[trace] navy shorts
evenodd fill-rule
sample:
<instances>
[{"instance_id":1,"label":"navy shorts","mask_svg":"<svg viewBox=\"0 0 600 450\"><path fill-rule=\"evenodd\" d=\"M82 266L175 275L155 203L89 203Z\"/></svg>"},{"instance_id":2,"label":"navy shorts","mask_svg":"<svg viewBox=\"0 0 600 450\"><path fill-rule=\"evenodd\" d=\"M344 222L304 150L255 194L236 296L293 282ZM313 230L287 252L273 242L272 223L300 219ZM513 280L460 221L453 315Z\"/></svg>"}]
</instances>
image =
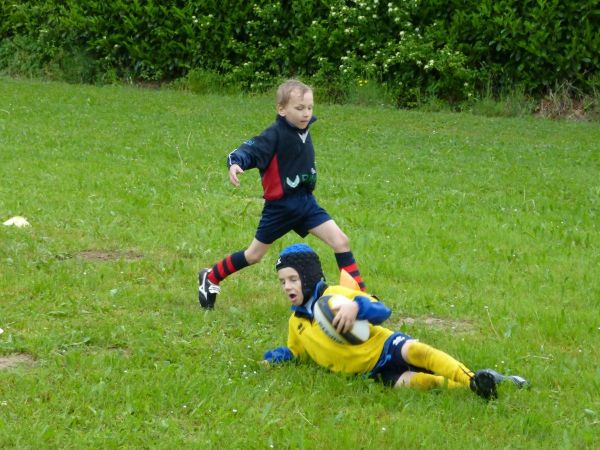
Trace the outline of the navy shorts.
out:
<instances>
[{"instance_id":1,"label":"navy shorts","mask_svg":"<svg viewBox=\"0 0 600 450\"><path fill-rule=\"evenodd\" d=\"M401 375L408 370L413 370L424 371L408 364L402 357L401 351L404 344L413 339L411 336L397 332L387 339L382 353L378 363L373 371L368 375L371 377L382 382L387 386L394 387Z\"/></svg>"},{"instance_id":2,"label":"navy shorts","mask_svg":"<svg viewBox=\"0 0 600 450\"><path fill-rule=\"evenodd\" d=\"M331 217L323 208L319 206L314 196L309 193L297 193L283 198L279 200L266 201L263 208L262 214L255 237L259 241L265 244L270 244L286 234L290 231L295 231L300 237L305 237L310 230L322 224L331 219Z\"/></svg>"}]
</instances>

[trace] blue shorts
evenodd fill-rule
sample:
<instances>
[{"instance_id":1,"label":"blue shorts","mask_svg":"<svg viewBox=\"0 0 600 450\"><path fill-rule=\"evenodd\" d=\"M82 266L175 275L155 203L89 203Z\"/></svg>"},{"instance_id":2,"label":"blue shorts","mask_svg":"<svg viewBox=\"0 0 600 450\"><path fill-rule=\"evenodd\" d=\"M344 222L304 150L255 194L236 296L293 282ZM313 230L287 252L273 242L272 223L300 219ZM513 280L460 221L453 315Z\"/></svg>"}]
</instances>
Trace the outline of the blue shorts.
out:
<instances>
[{"instance_id":1,"label":"blue shorts","mask_svg":"<svg viewBox=\"0 0 600 450\"><path fill-rule=\"evenodd\" d=\"M374 369L369 373L369 377L376 379L388 386L394 387L401 375L408 370L415 370L423 372L423 369L413 367L404 360L401 353L403 345L408 341L414 339L410 336L397 331L386 340L382 353L378 362Z\"/></svg>"},{"instance_id":2,"label":"blue shorts","mask_svg":"<svg viewBox=\"0 0 600 450\"><path fill-rule=\"evenodd\" d=\"M310 193L297 193L278 200L266 201L263 208L262 214L255 237L260 242L266 244L272 243L292 230L302 237L306 236L310 230L330 220L331 216L322 208L318 204L314 196Z\"/></svg>"}]
</instances>

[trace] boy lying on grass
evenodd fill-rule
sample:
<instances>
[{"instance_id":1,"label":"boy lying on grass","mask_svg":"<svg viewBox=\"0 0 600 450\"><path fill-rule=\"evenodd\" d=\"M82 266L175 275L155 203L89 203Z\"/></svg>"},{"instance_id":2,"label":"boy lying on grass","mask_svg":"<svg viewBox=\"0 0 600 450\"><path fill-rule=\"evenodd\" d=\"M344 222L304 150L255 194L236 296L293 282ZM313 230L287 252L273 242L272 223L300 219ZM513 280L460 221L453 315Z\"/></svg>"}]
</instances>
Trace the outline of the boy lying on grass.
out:
<instances>
[{"instance_id":1,"label":"boy lying on grass","mask_svg":"<svg viewBox=\"0 0 600 450\"><path fill-rule=\"evenodd\" d=\"M479 370L474 373L464 365L447 354L405 334L380 326L391 314L391 310L375 298L361 291L350 276L342 272L341 285L327 287L318 255L307 244L294 244L283 249L276 264L279 281L294 310L289 320L287 345L264 352L264 361L271 363L280 363L298 358L310 358L319 365L332 371L353 374L364 374L392 387L409 387L427 389L443 387L454 388L468 388L485 399L497 398L497 385L508 379L520 388L529 384L520 376L504 376L490 369ZM338 344L324 333L313 317L314 305L322 295L342 295L354 300L340 306L332 323L338 332L348 332L356 320L368 320L370 331L369 339L357 345Z\"/></svg>"}]
</instances>

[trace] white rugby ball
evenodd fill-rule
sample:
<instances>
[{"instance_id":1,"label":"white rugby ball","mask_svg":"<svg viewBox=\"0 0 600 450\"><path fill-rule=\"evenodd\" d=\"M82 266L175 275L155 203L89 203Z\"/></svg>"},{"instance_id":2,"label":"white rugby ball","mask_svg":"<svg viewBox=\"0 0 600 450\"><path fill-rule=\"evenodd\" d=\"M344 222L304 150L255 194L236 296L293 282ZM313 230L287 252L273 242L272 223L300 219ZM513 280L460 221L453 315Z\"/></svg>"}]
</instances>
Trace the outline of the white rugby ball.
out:
<instances>
[{"instance_id":1,"label":"white rugby ball","mask_svg":"<svg viewBox=\"0 0 600 450\"><path fill-rule=\"evenodd\" d=\"M345 333L338 332L332 323L336 313L342 303L347 302L352 302L352 300L344 296L335 294L333 295L326 295L318 299L314 307L314 317L317 323L325 334L331 339L341 344L346 344L355 345L360 344L368 340L370 333L369 324L367 320L356 320L351 330Z\"/></svg>"}]
</instances>

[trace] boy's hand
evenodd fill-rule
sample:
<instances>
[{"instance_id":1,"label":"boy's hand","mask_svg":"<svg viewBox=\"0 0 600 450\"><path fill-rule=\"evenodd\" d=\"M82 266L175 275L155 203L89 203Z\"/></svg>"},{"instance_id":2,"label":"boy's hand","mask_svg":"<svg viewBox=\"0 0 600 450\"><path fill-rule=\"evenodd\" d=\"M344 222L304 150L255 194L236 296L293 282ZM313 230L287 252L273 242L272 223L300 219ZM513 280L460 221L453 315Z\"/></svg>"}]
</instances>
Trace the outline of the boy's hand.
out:
<instances>
[{"instance_id":1,"label":"boy's hand","mask_svg":"<svg viewBox=\"0 0 600 450\"><path fill-rule=\"evenodd\" d=\"M338 332L343 333L347 332L351 330L353 326L357 316L359 308L358 304L353 301L352 302L344 303L340 306L332 322L332 324Z\"/></svg>"},{"instance_id":2,"label":"boy's hand","mask_svg":"<svg viewBox=\"0 0 600 450\"><path fill-rule=\"evenodd\" d=\"M229 177L230 181L235 187L239 187L240 186L240 182L237 175L243 173L244 173L244 171L239 165L235 164L234 164L230 166L229 171Z\"/></svg>"}]
</instances>

